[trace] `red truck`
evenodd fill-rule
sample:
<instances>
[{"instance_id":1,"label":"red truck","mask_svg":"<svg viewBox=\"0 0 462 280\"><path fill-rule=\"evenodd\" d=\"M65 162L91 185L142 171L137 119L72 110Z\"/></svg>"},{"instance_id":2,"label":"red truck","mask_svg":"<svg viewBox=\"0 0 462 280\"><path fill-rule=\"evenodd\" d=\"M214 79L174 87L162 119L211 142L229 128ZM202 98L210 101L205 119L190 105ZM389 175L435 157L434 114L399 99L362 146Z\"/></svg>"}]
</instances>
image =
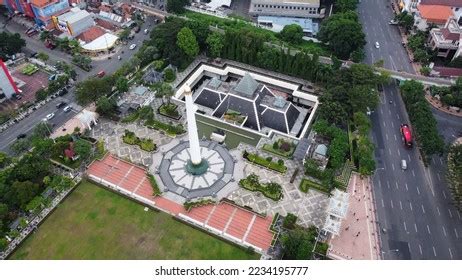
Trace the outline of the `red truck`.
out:
<instances>
[{"instance_id":1,"label":"red truck","mask_svg":"<svg viewBox=\"0 0 462 280\"><path fill-rule=\"evenodd\" d=\"M413 144L412 140L412 136L411 131L408 125L406 124L401 124L400 129L404 143L405 147L410 148L412 148Z\"/></svg>"}]
</instances>

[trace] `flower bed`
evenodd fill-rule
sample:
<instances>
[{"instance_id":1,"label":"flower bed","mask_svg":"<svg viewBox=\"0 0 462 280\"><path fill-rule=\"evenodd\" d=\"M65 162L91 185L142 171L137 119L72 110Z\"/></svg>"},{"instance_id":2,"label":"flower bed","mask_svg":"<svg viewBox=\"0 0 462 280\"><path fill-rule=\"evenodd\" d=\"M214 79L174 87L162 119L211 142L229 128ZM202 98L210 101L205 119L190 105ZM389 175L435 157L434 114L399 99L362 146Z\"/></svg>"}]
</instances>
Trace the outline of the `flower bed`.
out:
<instances>
[{"instance_id":1,"label":"flower bed","mask_svg":"<svg viewBox=\"0 0 462 280\"><path fill-rule=\"evenodd\" d=\"M262 166L281 173L285 173L287 171L287 167L285 166L283 161L281 160L277 162L272 161L272 160L273 159L269 160L271 158L264 158L259 156L255 154L249 153L245 151L243 157L252 163Z\"/></svg>"},{"instance_id":2,"label":"flower bed","mask_svg":"<svg viewBox=\"0 0 462 280\"><path fill-rule=\"evenodd\" d=\"M279 184L272 182L264 184L263 184L259 182L259 178L256 174L252 173L247 178L239 180L239 185L245 189L249 190L250 191L256 191L260 192L265 196L275 201L277 201L281 199L283 195L282 188Z\"/></svg>"},{"instance_id":3,"label":"flower bed","mask_svg":"<svg viewBox=\"0 0 462 280\"><path fill-rule=\"evenodd\" d=\"M165 103L167 104L162 104L159 108L158 112L162 115L173 119L178 120L182 117L181 116L177 109L178 107L178 106L172 103Z\"/></svg>"},{"instance_id":4,"label":"flower bed","mask_svg":"<svg viewBox=\"0 0 462 280\"><path fill-rule=\"evenodd\" d=\"M307 193L310 187L311 188L312 188L329 195L330 193L330 188L317 183L309 180L305 178L303 178L300 184L299 189L303 192Z\"/></svg>"},{"instance_id":5,"label":"flower bed","mask_svg":"<svg viewBox=\"0 0 462 280\"><path fill-rule=\"evenodd\" d=\"M192 208L206 205L210 204L214 204L215 202L214 200L210 199L201 199L199 200L190 202L186 201L183 205L186 210L187 211L189 212Z\"/></svg>"},{"instance_id":6,"label":"flower bed","mask_svg":"<svg viewBox=\"0 0 462 280\"><path fill-rule=\"evenodd\" d=\"M125 130L125 132L123 136L123 142L130 145L136 145L140 147L143 150L150 152L155 151L157 147L155 143L153 143L152 139L146 138L141 138L137 137L134 133L128 130Z\"/></svg>"},{"instance_id":7,"label":"flower bed","mask_svg":"<svg viewBox=\"0 0 462 280\"><path fill-rule=\"evenodd\" d=\"M164 131L167 134L173 136L184 133L185 131L182 125L172 125L164 123L154 119L149 119L151 120L147 120L144 124L148 127L153 129L160 130Z\"/></svg>"},{"instance_id":8,"label":"flower bed","mask_svg":"<svg viewBox=\"0 0 462 280\"><path fill-rule=\"evenodd\" d=\"M228 109L226 113L225 113L223 117L226 122L232 123L237 125L241 125L245 120L246 118L239 112Z\"/></svg>"},{"instance_id":9,"label":"flower bed","mask_svg":"<svg viewBox=\"0 0 462 280\"><path fill-rule=\"evenodd\" d=\"M292 142L289 142L282 139L279 139L271 145L272 144L266 144L263 146L263 150L286 158L291 158L295 150L296 145Z\"/></svg>"},{"instance_id":10,"label":"flower bed","mask_svg":"<svg viewBox=\"0 0 462 280\"><path fill-rule=\"evenodd\" d=\"M148 178L150 183L153 190L153 196L156 196L161 195L161 192L155 179L153 175L152 174L148 174Z\"/></svg>"}]
</instances>

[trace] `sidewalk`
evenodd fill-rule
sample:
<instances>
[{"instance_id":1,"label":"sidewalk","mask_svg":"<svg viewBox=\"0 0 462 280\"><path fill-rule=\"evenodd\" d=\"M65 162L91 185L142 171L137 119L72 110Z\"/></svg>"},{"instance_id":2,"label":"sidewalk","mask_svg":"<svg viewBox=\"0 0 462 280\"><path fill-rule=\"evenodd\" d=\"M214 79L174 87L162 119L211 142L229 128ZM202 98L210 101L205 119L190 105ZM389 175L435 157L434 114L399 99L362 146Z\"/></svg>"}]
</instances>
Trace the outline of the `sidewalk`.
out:
<instances>
[{"instance_id":1,"label":"sidewalk","mask_svg":"<svg viewBox=\"0 0 462 280\"><path fill-rule=\"evenodd\" d=\"M328 256L334 259L372 260L380 259L380 247L376 224L375 209L372 194L372 185L369 177L362 179L358 173L352 173L348 188L348 192L350 196L348 212L346 217L342 224L340 235L332 237L329 241L330 246L328 252Z\"/></svg>"}]
</instances>

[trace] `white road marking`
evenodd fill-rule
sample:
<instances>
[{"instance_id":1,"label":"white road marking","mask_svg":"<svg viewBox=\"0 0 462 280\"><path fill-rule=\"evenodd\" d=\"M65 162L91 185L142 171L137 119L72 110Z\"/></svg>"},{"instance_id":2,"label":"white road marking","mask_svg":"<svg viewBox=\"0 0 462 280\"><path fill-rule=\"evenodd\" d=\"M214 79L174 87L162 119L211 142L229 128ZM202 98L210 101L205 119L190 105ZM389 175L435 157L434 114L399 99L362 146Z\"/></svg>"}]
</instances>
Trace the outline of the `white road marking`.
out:
<instances>
[{"instance_id":1,"label":"white road marking","mask_svg":"<svg viewBox=\"0 0 462 280\"><path fill-rule=\"evenodd\" d=\"M387 141L388 139L388 134L387 133L385 134Z\"/></svg>"},{"instance_id":2,"label":"white road marking","mask_svg":"<svg viewBox=\"0 0 462 280\"><path fill-rule=\"evenodd\" d=\"M427 225L427 230L429 235L431 235L430 229L428 223Z\"/></svg>"},{"instance_id":3,"label":"white road marking","mask_svg":"<svg viewBox=\"0 0 462 280\"><path fill-rule=\"evenodd\" d=\"M447 198L445 192L443 190L442 192L445 199Z\"/></svg>"},{"instance_id":4,"label":"white road marking","mask_svg":"<svg viewBox=\"0 0 462 280\"><path fill-rule=\"evenodd\" d=\"M392 115L390 108L389 110L389 114Z\"/></svg>"},{"instance_id":5,"label":"white road marking","mask_svg":"<svg viewBox=\"0 0 462 280\"><path fill-rule=\"evenodd\" d=\"M458 233L456 228L454 228L455 235L457 239L459 238Z\"/></svg>"},{"instance_id":6,"label":"white road marking","mask_svg":"<svg viewBox=\"0 0 462 280\"><path fill-rule=\"evenodd\" d=\"M424 215L425 213L425 209L422 203L421 207L423 212Z\"/></svg>"},{"instance_id":7,"label":"white road marking","mask_svg":"<svg viewBox=\"0 0 462 280\"><path fill-rule=\"evenodd\" d=\"M416 187L416 189L419 196L420 194L420 192L419 187Z\"/></svg>"},{"instance_id":8,"label":"white road marking","mask_svg":"<svg viewBox=\"0 0 462 280\"><path fill-rule=\"evenodd\" d=\"M396 189L399 189L398 184L398 182L396 182L395 181Z\"/></svg>"},{"instance_id":9,"label":"white road marking","mask_svg":"<svg viewBox=\"0 0 462 280\"><path fill-rule=\"evenodd\" d=\"M399 201L400 209L403 210L402 204L401 201Z\"/></svg>"},{"instance_id":10,"label":"white road marking","mask_svg":"<svg viewBox=\"0 0 462 280\"><path fill-rule=\"evenodd\" d=\"M434 255L436 258L437 254L436 256L436 251L434 246L432 246Z\"/></svg>"},{"instance_id":11,"label":"white road marking","mask_svg":"<svg viewBox=\"0 0 462 280\"><path fill-rule=\"evenodd\" d=\"M381 181L379 179L378 184L380 189L382 186L381 185Z\"/></svg>"},{"instance_id":12,"label":"white road marking","mask_svg":"<svg viewBox=\"0 0 462 280\"><path fill-rule=\"evenodd\" d=\"M413 169L412 172L413 177L415 177L415 173Z\"/></svg>"},{"instance_id":13,"label":"white road marking","mask_svg":"<svg viewBox=\"0 0 462 280\"><path fill-rule=\"evenodd\" d=\"M383 111L381 107L380 110L380 111L383 116Z\"/></svg>"},{"instance_id":14,"label":"white road marking","mask_svg":"<svg viewBox=\"0 0 462 280\"><path fill-rule=\"evenodd\" d=\"M451 259L453 259L453 255L451 250L452 249L448 248Z\"/></svg>"},{"instance_id":15,"label":"white road marking","mask_svg":"<svg viewBox=\"0 0 462 280\"><path fill-rule=\"evenodd\" d=\"M437 173L438 180L441 181L441 178L439 173Z\"/></svg>"},{"instance_id":16,"label":"white road marking","mask_svg":"<svg viewBox=\"0 0 462 280\"><path fill-rule=\"evenodd\" d=\"M407 183L405 183L405 187L406 191L408 191L408 187Z\"/></svg>"},{"instance_id":17,"label":"white road marking","mask_svg":"<svg viewBox=\"0 0 462 280\"><path fill-rule=\"evenodd\" d=\"M409 162L411 162L411 158L409 154L408 155Z\"/></svg>"},{"instance_id":18,"label":"white road marking","mask_svg":"<svg viewBox=\"0 0 462 280\"><path fill-rule=\"evenodd\" d=\"M391 122L392 128L394 128L394 124L395 123ZM390 114L391 116L391 111Z\"/></svg>"},{"instance_id":19,"label":"white road marking","mask_svg":"<svg viewBox=\"0 0 462 280\"><path fill-rule=\"evenodd\" d=\"M414 223L415 232L417 233L418 232L416 223Z\"/></svg>"},{"instance_id":20,"label":"white road marking","mask_svg":"<svg viewBox=\"0 0 462 280\"><path fill-rule=\"evenodd\" d=\"M399 121L400 117L399 114L397 114L397 118Z\"/></svg>"},{"instance_id":21,"label":"white road marking","mask_svg":"<svg viewBox=\"0 0 462 280\"><path fill-rule=\"evenodd\" d=\"M391 202L391 208L393 208L393 201L391 199L390 204Z\"/></svg>"},{"instance_id":22,"label":"white road marking","mask_svg":"<svg viewBox=\"0 0 462 280\"><path fill-rule=\"evenodd\" d=\"M384 120L383 123L384 128L386 126Z\"/></svg>"},{"instance_id":23,"label":"white road marking","mask_svg":"<svg viewBox=\"0 0 462 280\"><path fill-rule=\"evenodd\" d=\"M389 190L390 189L390 185L388 180L387 182L387 186Z\"/></svg>"},{"instance_id":24,"label":"white road marking","mask_svg":"<svg viewBox=\"0 0 462 280\"><path fill-rule=\"evenodd\" d=\"M392 162L392 166L393 172L395 169L394 162L393 164Z\"/></svg>"},{"instance_id":25,"label":"white road marking","mask_svg":"<svg viewBox=\"0 0 462 280\"><path fill-rule=\"evenodd\" d=\"M441 157L439 158L441 165L444 165L442 158Z\"/></svg>"},{"instance_id":26,"label":"white road marking","mask_svg":"<svg viewBox=\"0 0 462 280\"><path fill-rule=\"evenodd\" d=\"M390 157L392 155L391 150L389 147L388 149Z\"/></svg>"},{"instance_id":27,"label":"white road marking","mask_svg":"<svg viewBox=\"0 0 462 280\"><path fill-rule=\"evenodd\" d=\"M458 214L459 219L461 219L461 215L460 215L459 211L455 212Z\"/></svg>"},{"instance_id":28,"label":"white road marking","mask_svg":"<svg viewBox=\"0 0 462 280\"><path fill-rule=\"evenodd\" d=\"M440 212L438 205L437 208L438 215L441 215Z\"/></svg>"},{"instance_id":29,"label":"white road marking","mask_svg":"<svg viewBox=\"0 0 462 280\"><path fill-rule=\"evenodd\" d=\"M451 219L452 217L453 219L453 217L452 213L450 209L448 209L448 211Z\"/></svg>"},{"instance_id":30,"label":"white road marking","mask_svg":"<svg viewBox=\"0 0 462 280\"><path fill-rule=\"evenodd\" d=\"M446 235L447 237L447 234L444 226L442 226L443 232L445 237Z\"/></svg>"},{"instance_id":31,"label":"white road marking","mask_svg":"<svg viewBox=\"0 0 462 280\"><path fill-rule=\"evenodd\" d=\"M383 198L382 200L381 198L381 202L383 209L385 207L384 204Z\"/></svg>"},{"instance_id":32,"label":"white road marking","mask_svg":"<svg viewBox=\"0 0 462 280\"><path fill-rule=\"evenodd\" d=\"M435 164L435 160L433 156L432 159L433 164Z\"/></svg>"},{"instance_id":33,"label":"white road marking","mask_svg":"<svg viewBox=\"0 0 462 280\"><path fill-rule=\"evenodd\" d=\"M400 150L398 148L397 152L398 150L398 154L400 157Z\"/></svg>"},{"instance_id":34,"label":"white road marking","mask_svg":"<svg viewBox=\"0 0 462 280\"><path fill-rule=\"evenodd\" d=\"M394 135L395 141L397 141L397 137L395 133Z\"/></svg>"},{"instance_id":35,"label":"white road marking","mask_svg":"<svg viewBox=\"0 0 462 280\"><path fill-rule=\"evenodd\" d=\"M419 250L421 255L423 255L422 250L422 248L420 244L417 246L419 246Z\"/></svg>"},{"instance_id":36,"label":"white road marking","mask_svg":"<svg viewBox=\"0 0 462 280\"><path fill-rule=\"evenodd\" d=\"M411 212L412 211L413 211L412 203L410 201L409 203Z\"/></svg>"},{"instance_id":37,"label":"white road marking","mask_svg":"<svg viewBox=\"0 0 462 280\"><path fill-rule=\"evenodd\" d=\"M405 221L403 221L405 231L407 232L407 227Z\"/></svg>"}]
</instances>

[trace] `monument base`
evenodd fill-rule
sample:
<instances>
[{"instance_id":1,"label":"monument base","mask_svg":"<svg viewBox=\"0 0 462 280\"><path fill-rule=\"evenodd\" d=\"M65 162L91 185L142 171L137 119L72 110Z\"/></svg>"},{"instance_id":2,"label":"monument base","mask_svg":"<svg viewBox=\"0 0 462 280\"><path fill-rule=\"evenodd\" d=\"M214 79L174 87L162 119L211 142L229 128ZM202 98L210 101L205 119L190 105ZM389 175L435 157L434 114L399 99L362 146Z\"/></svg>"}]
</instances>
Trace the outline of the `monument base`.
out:
<instances>
[{"instance_id":1,"label":"monument base","mask_svg":"<svg viewBox=\"0 0 462 280\"><path fill-rule=\"evenodd\" d=\"M195 176L204 174L208 169L209 166L207 160L203 159L202 160L199 164L194 164L190 161L192 160L188 160L186 166L186 171L190 174L195 175Z\"/></svg>"}]
</instances>

